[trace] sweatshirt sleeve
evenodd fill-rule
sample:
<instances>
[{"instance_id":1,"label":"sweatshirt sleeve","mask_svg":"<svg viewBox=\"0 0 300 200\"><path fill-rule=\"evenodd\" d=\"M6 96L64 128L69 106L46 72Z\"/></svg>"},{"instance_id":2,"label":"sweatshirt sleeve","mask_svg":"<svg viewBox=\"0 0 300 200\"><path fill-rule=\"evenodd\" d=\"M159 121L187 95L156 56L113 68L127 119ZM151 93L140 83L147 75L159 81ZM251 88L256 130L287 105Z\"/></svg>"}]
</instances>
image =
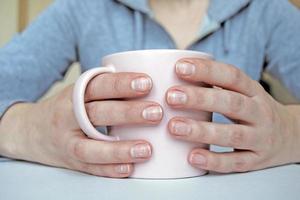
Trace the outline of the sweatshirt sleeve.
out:
<instances>
[{"instance_id":1,"label":"sweatshirt sleeve","mask_svg":"<svg viewBox=\"0 0 300 200\"><path fill-rule=\"evenodd\" d=\"M269 3L271 4L269 11L268 19L269 23L267 23L269 39L266 49L266 54L268 66L267 67L267 71L282 82L290 91L294 96L300 99L300 10L299 10L286 0L270 1Z\"/></svg>"},{"instance_id":2,"label":"sweatshirt sleeve","mask_svg":"<svg viewBox=\"0 0 300 200\"><path fill-rule=\"evenodd\" d=\"M31 102L35 101L44 94L51 85L58 80L62 79L66 71L70 64L77 60L76 51L76 30L75 17L73 17L74 8L71 7L72 0L57 0L43 13L22 33L16 36L5 46L0 51L0 119L8 107L17 102Z\"/></svg>"}]
</instances>

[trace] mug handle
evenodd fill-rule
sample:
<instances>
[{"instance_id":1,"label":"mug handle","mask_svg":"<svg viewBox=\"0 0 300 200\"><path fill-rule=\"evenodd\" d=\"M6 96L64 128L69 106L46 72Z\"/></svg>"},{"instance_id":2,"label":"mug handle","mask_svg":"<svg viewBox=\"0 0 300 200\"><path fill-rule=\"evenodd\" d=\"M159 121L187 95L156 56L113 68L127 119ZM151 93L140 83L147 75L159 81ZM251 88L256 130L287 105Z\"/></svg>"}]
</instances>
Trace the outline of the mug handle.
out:
<instances>
[{"instance_id":1,"label":"mug handle","mask_svg":"<svg viewBox=\"0 0 300 200\"><path fill-rule=\"evenodd\" d=\"M75 116L76 119L80 127L85 134L90 138L98 140L109 141L116 141L121 140L117 137L114 137L105 135L97 130L92 124L89 119L85 108L85 103L84 99L86 88L88 84L95 76L106 73L115 73L116 70L115 70L114 66L110 65L109 66L103 67L99 67L92 69L89 70L83 73L78 79L75 84L73 91L73 109Z\"/></svg>"}]
</instances>

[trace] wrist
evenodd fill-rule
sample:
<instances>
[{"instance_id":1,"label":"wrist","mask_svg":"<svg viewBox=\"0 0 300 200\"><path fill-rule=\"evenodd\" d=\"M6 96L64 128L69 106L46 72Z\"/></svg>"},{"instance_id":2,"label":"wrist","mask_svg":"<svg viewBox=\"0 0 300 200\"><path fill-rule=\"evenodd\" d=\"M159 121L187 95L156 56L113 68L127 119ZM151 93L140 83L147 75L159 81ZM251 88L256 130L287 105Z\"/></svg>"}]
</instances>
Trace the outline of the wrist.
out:
<instances>
[{"instance_id":1,"label":"wrist","mask_svg":"<svg viewBox=\"0 0 300 200\"><path fill-rule=\"evenodd\" d=\"M295 163L300 163L300 106L298 105L288 105L286 106L285 106L288 112L290 117L287 118L289 127L290 127L291 136L292 143L293 145L291 149L292 158L292 162Z\"/></svg>"},{"instance_id":2,"label":"wrist","mask_svg":"<svg viewBox=\"0 0 300 200\"><path fill-rule=\"evenodd\" d=\"M25 154L23 146L27 142L26 140L28 139L26 134L28 129L27 125L28 115L27 115L34 105L35 104L23 103L17 103L9 108L5 113L1 119L0 124L0 155L7 157L18 159L22 159L22 154Z\"/></svg>"}]
</instances>

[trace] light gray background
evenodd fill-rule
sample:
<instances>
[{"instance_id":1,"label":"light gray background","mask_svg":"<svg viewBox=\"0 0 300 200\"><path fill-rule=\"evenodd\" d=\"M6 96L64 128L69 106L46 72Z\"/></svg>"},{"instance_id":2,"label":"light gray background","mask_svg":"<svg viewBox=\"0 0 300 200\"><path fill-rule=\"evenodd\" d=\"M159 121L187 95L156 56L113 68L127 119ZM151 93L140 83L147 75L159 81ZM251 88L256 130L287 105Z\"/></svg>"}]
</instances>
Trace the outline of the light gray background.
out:
<instances>
[{"instance_id":1,"label":"light gray background","mask_svg":"<svg viewBox=\"0 0 300 200\"><path fill-rule=\"evenodd\" d=\"M216 174L210 174L205 176L186 179L168 180L115 179L98 177L68 170L55 168L34 164L0 158L0 199L3 200L51 200L55 199L74 200L81 199L92 200L135 199L152 200L156 199L189 200L198 200L202 199L211 200L233 200L237 199L250 200L258 199L273 200L300 200L300 165L291 165L263 170L254 172L224 175Z\"/></svg>"}]
</instances>

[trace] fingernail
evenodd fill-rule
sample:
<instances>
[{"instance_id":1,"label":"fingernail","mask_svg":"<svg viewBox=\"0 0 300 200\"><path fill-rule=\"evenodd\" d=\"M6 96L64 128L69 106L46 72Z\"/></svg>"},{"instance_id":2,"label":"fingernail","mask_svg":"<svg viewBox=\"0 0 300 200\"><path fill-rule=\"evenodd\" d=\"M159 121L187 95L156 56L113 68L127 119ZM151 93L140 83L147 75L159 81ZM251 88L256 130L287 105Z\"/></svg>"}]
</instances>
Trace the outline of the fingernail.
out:
<instances>
[{"instance_id":1,"label":"fingernail","mask_svg":"<svg viewBox=\"0 0 300 200\"><path fill-rule=\"evenodd\" d=\"M129 165L123 164L124 165L119 165L115 167L116 172L122 174L128 174L130 172L130 168Z\"/></svg>"},{"instance_id":2,"label":"fingernail","mask_svg":"<svg viewBox=\"0 0 300 200\"><path fill-rule=\"evenodd\" d=\"M206 158L202 155L200 154L192 154L191 158L191 162L192 164L205 166L207 161L206 162Z\"/></svg>"},{"instance_id":3,"label":"fingernail","mask_svg":"<svg viewBox=\"0 0 300 200\"><path fill-rule=\"evenodd\" d=\"M163 112L161 107L159 106L153 106L149 107L143 110L142 115L145 120L154 121L160 120L162 117L162 112Z\"/></svg>"},{"instance_id":4,"label":"fingernail","mask_svg":"<svg viewBox=\"0 0 300 200\"><path fill-rule=\"evenodd\" d=\"M191 75L195 73L195 65L187 62L180 62L176 63L176 72L182 75Z\"/></svg>"},{"instance_id":5,"label":"fingernail","mask_svg":"<svg viewBox=\"0 0 300 200\"><path fill-rule=\"evenodd\" d=\"M169 104L178 105L185 104L187 101L187 95L184 93L180 91L170 91L167 96L167 100Z\"/></svg>"},{"instance_id":6,"label":"fingernail","mask_svg":"<svg viewBox=\"0 0 300 200\"><path fill-rule=\"evenodd\" d=\"M172 122L172 127L171 125L172 130L171 130L174 135L182 136L186 136L190 133L192 129L190 125L184 122L176 121L178 122Z\"/></svg>"},{"instance_id":7,"label":"fingernail","mask_svg":"<svg viewBox=\"0 0 300 200\"><path fill-rule=\"evenodd\" d=\"M151 156L151 149L150 145L146 144L138 144L131 148L131 149L130 153L132 158L147 158Z\"/></svg>"},{"instance_id":8,"label":"fingernail","mask_svg":"<svg viewBox=\"0 0 300 200\"><path fill-rule=\"evenodd\" d=\"M143 92L150 90L152 86L152 80L150 78L142 77L137 79L136 79L131 82L131 88L136 91Z\"/></svg>"}]
</instances>

